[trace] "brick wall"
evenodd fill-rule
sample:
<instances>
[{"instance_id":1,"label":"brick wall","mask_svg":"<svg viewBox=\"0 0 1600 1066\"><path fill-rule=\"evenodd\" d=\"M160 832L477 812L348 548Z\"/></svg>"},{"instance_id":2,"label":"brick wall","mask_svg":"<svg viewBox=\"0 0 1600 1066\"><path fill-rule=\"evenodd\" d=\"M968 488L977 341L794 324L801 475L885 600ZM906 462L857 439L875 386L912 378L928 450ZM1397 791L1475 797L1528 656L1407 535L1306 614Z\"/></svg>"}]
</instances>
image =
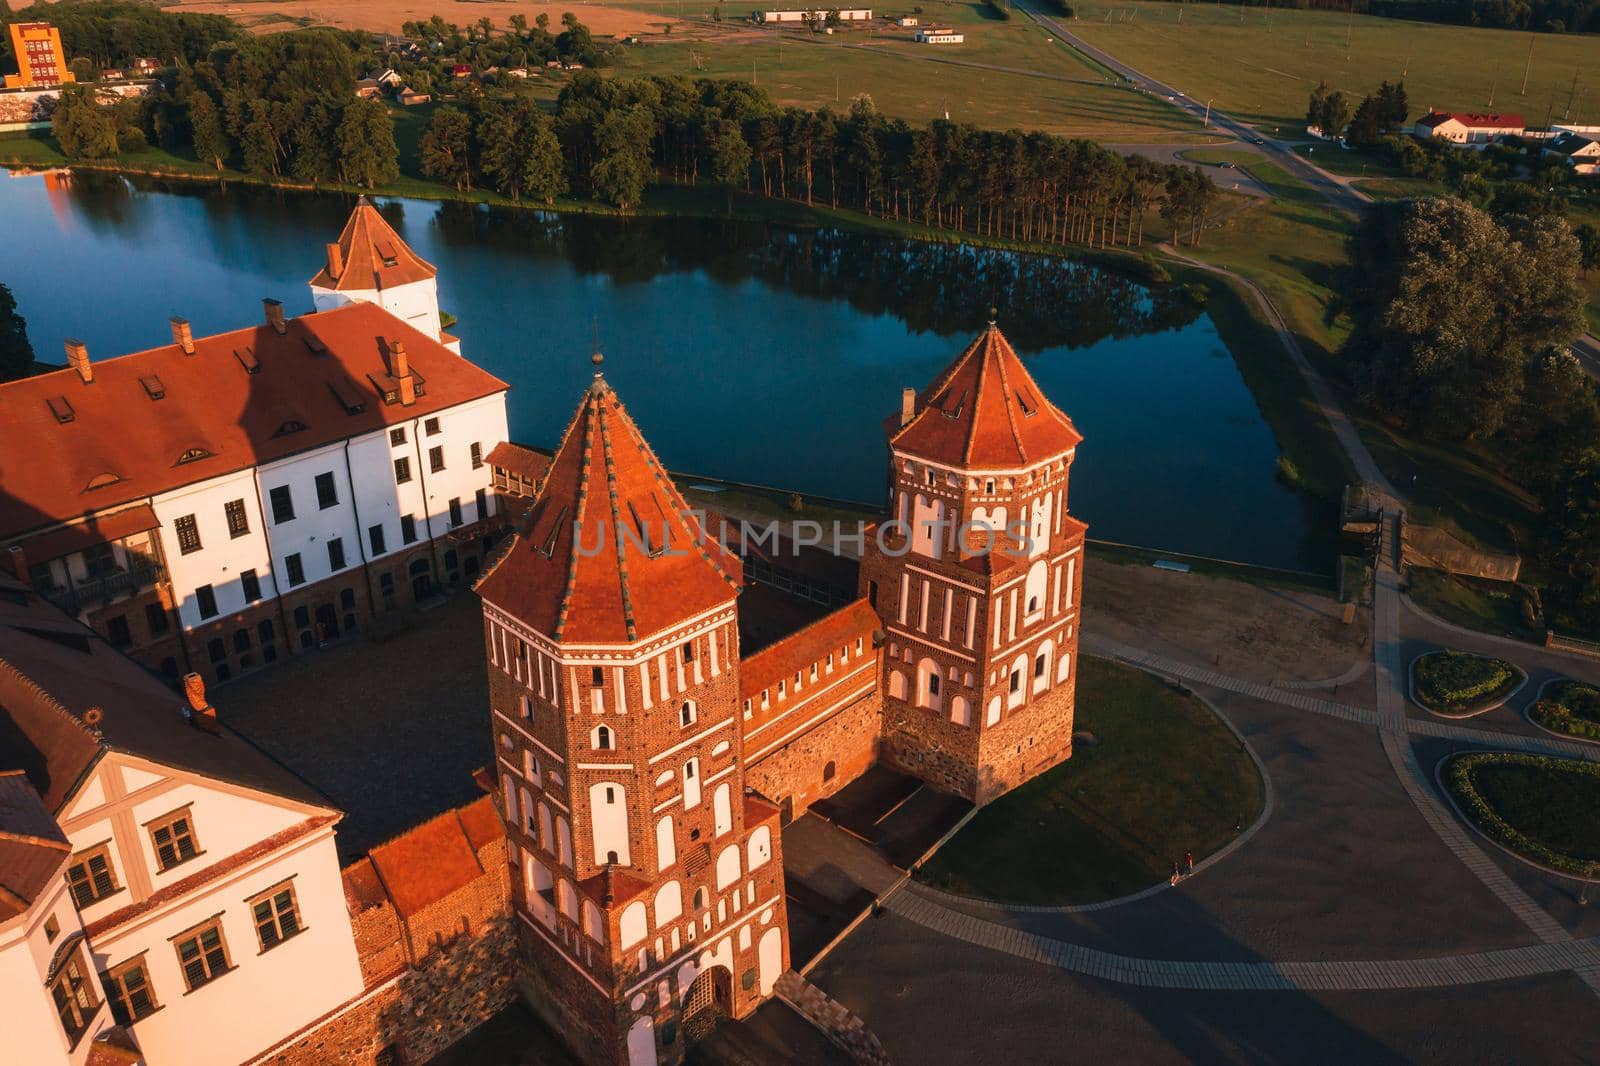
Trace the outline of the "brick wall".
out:
<instances>
[{"instance_id":1,"label":"brick wall","mask_svg":"<svg viewBox=\"0 0 1600 1066\"><path fill-rule=\"evenodd\" d=\"M781 807L786 799L790 802L789 817L799 817L814 803L831 795L865 772L877 758L883 726L883 701L876 690L746 768L746 784Z\"/></svg>"},{"instance_id":2,"label":"brick wall","mask_svg":"<svg viewBox=\"0 0 1600 1066\"><path fill-rule=\"evenodd\" d=\"M507 854L503 835L479 839L473 849L482 873L408 915L400 912L374 861L366 857L343 870L345 892L366 991L257 1062L276 1066L307 1066L326 1063L338 1066L372 1063L380 1052L391 1048L407 1064L427 1061L505 1007L517 994L519 952L508 904ZM463 811L445 814L465 836L465 823L456 816ZM405 845L408 833L384 846Z\"/></svg>"}]
</instances>

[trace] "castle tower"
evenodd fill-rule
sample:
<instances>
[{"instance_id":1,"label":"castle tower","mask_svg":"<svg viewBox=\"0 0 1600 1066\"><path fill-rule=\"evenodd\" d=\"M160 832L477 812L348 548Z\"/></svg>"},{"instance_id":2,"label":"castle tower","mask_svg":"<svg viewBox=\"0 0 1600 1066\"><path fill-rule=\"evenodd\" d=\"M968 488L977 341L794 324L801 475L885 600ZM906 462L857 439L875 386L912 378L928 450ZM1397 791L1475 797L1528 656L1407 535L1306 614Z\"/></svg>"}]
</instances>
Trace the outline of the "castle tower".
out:
<instances>
[{"instance_id":1,"label":"castle tower","mask_svg":"<svg viewBox=\"0 0 1600 1066\"><path fill-rule=\"evenodd\" d=\"M920 396L907 389L900 414L889 423L891 517L863 557L861 581L886 630L884 757L898 767L981 804L1070 757L1085 525L1068 515L1068 474L1080 437L1069 418L1046 398L993 322Z\"/></svg>"},{"instance_id":2,"label":"castle tower","mask_svg":"<svg viewBox=\"0 0 1600 1066\"><path fill-rule=\"evenodd\" d=\"M459 354L458 342L443 335L440 320L435 268L410 249L365 196L360 197L336 242L326 245L326 262L310 282L315 311L322 311L355 302L376 304Z\"/></svg>"},{"instance_id":3,"label":"castle tower","mask_svg":"<svg viewBox=\"0 0 1600 1066\"><path fill-rule=\"evenodd\" d=\"M719 1010L741 1018L767 997L789 961L777 808L745 792L736 599L742 575L737 557L701 537L699 525L605 379L597 372L562 440L542 488L509 551L481 581L499 795L513 866L513 908L524 948L529 1000L588 1062L647 1066L680 1061L688 1039Z\"/></svg>"}]
</instances>

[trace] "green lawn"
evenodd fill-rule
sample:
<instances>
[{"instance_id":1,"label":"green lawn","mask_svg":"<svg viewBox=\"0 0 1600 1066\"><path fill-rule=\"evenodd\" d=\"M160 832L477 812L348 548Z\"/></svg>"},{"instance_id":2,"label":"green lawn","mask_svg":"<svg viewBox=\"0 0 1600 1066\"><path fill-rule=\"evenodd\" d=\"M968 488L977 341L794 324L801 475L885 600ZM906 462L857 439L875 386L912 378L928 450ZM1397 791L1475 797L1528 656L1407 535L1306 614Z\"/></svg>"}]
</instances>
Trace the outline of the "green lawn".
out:
<instances>
[{"instance_id":1,"label":"green lawn","mask_svg":"<svg viewBox=\"0 0 1600 1066\"><path fill-rule=\"evenodd\" d=\"M1478 631L1525 640L1534 640L1538 636L1529 629L1524 619L1521 598L1511 584L1452 575L1440 570L1413 567L1409 572L1408 596L1419 606L1446 621Z\"/></svg>"},{"instance_id":2,"label":"green lawn","mask_svg":"<svg viewBox=\"0 0 1600 1066\"><path fill-rule=\"evenodd\" d=\"M1467 816L1493 837L1536 862L1592 877L1600 872L1600 819L1594 816L1600 808L1600 764L1496 752L1461 756L1444 774L1448 785Z\"/></svg>"},{"instance_id":3,"label":"green lawn","mask_svg":"<svg viewBox=\"0 0 1600 1066\"><path fill-rule=\"evenodd\" d=\"M921 880L964 894L1035 904L1076 904L1111 898L1142 889L1167 877L1173 861L1191 849L1198 861L1237 836L1235 825L1249 826L1262 810L1263 786L1253 762L1232 733L1197 698L1132 668L1085 656L1080 659L1076 728L1094 733L1097 744L1078 743L1069 761L988 805L917 874Z\"/></svg>"},{"instance_id":4,"label":"green lawn","mask_svg":"<svg viewBox=\"0 0 1600 1066\"><path fill-rule=\"evenodd\" d=\"M1537 34L1525 96L1520 90L1530 40L1527 33L1349 15L1344 11L1143 2L1139 0L1091 0L1077 5L1078 18L1071 23L1071 31L1114 56L1200 100L1214 99L1214 107L1251 121L1302 130L1307 97L1320 79L1358 100L1385 80L1404 79L1415 116L1428 106L1449 110L1521 111L1531 123L1541 121L1552 106L1559 115L1567 106L1574 70L1592 69L1597 41L1593 36Z\"/></svg>"}]
</instances>

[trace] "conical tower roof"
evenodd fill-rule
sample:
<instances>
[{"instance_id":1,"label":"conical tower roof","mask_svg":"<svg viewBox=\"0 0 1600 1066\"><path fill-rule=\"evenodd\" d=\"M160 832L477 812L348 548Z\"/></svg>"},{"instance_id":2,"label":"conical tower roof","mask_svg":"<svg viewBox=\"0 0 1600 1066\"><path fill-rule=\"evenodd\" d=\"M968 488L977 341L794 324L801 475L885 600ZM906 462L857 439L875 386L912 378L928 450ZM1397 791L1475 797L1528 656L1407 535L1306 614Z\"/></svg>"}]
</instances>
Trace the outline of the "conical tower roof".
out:
<instances>
[{"instance_id":1,"label":"conical tower roof","mask_svg":"<svg viewBox=\"0 0 1600 1066\"><path fill-rule=\"evenodd\" d=\"M398 235L365 196L360 196L336 243L340 257L336 263L332 255L310 282L314 287L339 291L356 290L385 290L409 283L434 278L437 272L434 266L417 255Z\"/></svg>"},{"instance_id":2,"label":"conical tower roof","mask_svg":"<svg viewBox=\"0 0 1600 1066\"><path fill-rule=\"evenodd\" d=\"M891 434L890 444L896 451L955 468L980 469L1011 469L1029 465L1063 454L1083 440L1068 416L1049 402L994 322L918 397L916 413L908 423Z\"/></svg>"},{"instance_id":3,"label":"conical tower roof","mask_svg":"<svg viewBox=\"0 0 1600 1066\"><path fill-rule=\"evenodd\" d=\"M564 435L541 490L511 547L477 586L483 599L551 638L569 643L625 644L644 638L735 598L742 576L738 558L702 535L701 526L607 382L598 372Z\"/></svg>"}]
</instances>

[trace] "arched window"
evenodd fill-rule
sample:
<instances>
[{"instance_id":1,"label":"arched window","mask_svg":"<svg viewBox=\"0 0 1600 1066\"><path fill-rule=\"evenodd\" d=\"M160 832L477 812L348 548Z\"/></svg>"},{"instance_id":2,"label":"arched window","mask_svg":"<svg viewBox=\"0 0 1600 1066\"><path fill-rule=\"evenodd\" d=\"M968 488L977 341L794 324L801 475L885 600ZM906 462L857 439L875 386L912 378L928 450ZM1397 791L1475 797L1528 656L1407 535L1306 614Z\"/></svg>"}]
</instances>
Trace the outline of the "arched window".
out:
<instances>
[{"instance_id":1,"label":"arched window","mask_svg":"<svg viewBox=\"0 0 1600 1066\"><path fill-rule=\"evenodd\" d=\"M955 725L966 726L971 726L971 707L967 699L960 695L956 695L951 702L951 720Z\"/></svg>"},{"instance_id":2,"label":"arched window","mask_svg":"<svg viewBox=\"0 0 1600 1066\"><path fill-rule=\"evenodd\" d=\"M821 779L825 782L830 781L836 776L836 765L833 760L829 760L824 766Z\"/></svg>"},{"instance_id":3,"label":"arched window","mask_svg":"<svg viewBox=\"0 0 1600 1066\"><path fill-rule=\"evenodd\" d=\"M647 933L645 904L641 901L635 900L624 909L619 922L619 947L625 950L645 939Z\"/></svg>"},{"instance_id":4,"label":"arched window","mask_svg":"<svg viewBox=\"0 0 1600 1066\"><path fill-rule=\"evenodd\" d=\"M1049 571L1047 563L1039 559L1030 566L1026 580L1026 621L1033 623L1044 609Z\"/></svg>"},{"instance_id":5,"label":"arched window","mask_svg":"<svg viewBox=\"0 0 1600 1066\"><path fill-rule=\"evenodd\" d=\"M683 912L681 886L674 880L662 885L655 895L654 904L655 928L659 929L682 916Z\"/></svg>"},{"instance_id":6,"label":"arched window","mask_svg":"<svg viewBox=\"0 0 1600 1066\"><path fill-rule=\"evenodd\" d=\"M614 750L615 743L614 733L609 726L603 724L596 727L591 733L591 745L594 750Z\"/></svg>"},{"instance_id":7,"label":"arched window","mask_svg":"<svg viewBox=\"0 0 1600 1066\"><path fill-rule=\"evenodd\" d=\"M758 827L751 833L747 847L747 868L752 871L766 864L771 859L771 834L769 828L764 825Z\"/></svg>"},{"instance_id":8,"label":"arched window","mask_svg":"<svg viewBox=\"0 0 1600 1066\"><path fill-rule=\"evenodd\" d=\"M1053 641L1045 640L1035 655L1033 665L1033 675L1032 689L1034 693L1041 693L1048 689L1051 683L1051 664L1054 652Z\"/></svg>"},{"instance_id":9,"label":"arched window","mask_svg":"<svg viewBox=\"0 0 1600 1066\"><path fill-rule=\"evenodd\" d=\"M941 672L938 664L930 658L922 658L917 665L917 706L938 710L942 708L941 688Z\"/></svg>"},{"instance_id":10,"label":"arched window","mask_svg":"<svg viewBox=\"0 0 1600 1066\"><path fill-rule=\"evenodd\" d=\"M710 897L709 891L703 885L696 889L693 898L694 909L698 912L704 911L709 907Z\"/></svg>"},{"instance_id":11,"label":"arched window","mask_svg":"<svg viewBox=\"0 0 1600 1066\"><path fill-rule=\"evenodd\" d=\"M686 700L681 704L679 712L680 727L687 727L694 724L697 719L697 709L695 703L691 700Z\"/></svg>"},{"instance_id":12,"label":"arched window","mask_svg":"<svg viewBox=\"0 0 1600 1066\"><path fill-rule=\"evenodd\" d=\"M716 864L716 881L718 892L723 891L738 880L740 875L740 849L737 843L729 845L719 853Z\"/></svg>"}]
</instances>

